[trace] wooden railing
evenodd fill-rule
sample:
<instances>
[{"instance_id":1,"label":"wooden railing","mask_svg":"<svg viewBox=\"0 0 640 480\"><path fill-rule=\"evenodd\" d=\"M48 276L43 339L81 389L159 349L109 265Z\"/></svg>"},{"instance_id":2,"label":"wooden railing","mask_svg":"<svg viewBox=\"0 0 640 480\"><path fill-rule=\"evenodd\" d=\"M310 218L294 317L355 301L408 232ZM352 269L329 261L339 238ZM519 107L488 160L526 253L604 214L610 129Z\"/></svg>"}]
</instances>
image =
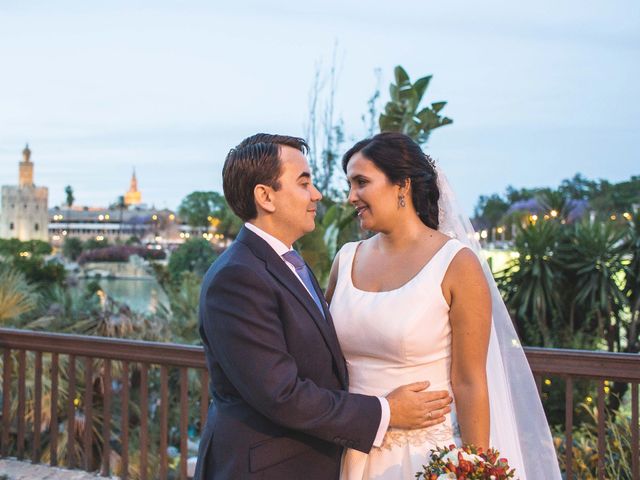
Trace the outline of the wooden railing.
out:
<instances>
[{"instance_id":1,"label":"wooden railing","mask_svg":"<svg viewBox=\"0 0 640 480\"><path fill-rule=\"evenodd\" d=\"M130 450L129 438L131 421L129 407L133 364L139 380L139 426L139 467L139 478L167 478L169 468L168 455L170 394L169 389L169 368L177 368L179 373L179 477L187 479L187 446L190 404L198 404L200 426L204 426L209 401L207 388L208 382L204 353L201 347L98 337L35 332L11 329L0 329L0 347L3 351L2 414L0 441L0 457L9 455L10 446L18 459L25 459L25 440L29 437L31 461L39 462L42 456L41 444L43 385L43 354L49 354L46 376L49 389L49 463L53 466L62 464L69 468L81 468L88 471L97 470L93 456L98 442L102 462L98 469L103 476L110 475L112 420L114 395L112 383L118 384L121 423L119 427L120 449L120 466L118 474L123 478L128 478ZM149 465L149 450L152 440L149 435L150 373L151 368L159 368L159 415L153 415L159 422L158 465ZM67 459L58 459L59 425L58 414L66 410L65 430ZM98 433L93 429L94 412L94 398L97 393L101 400L102 430ZM66 393L63 397L64 409L59 408L61 385L60 355L66 356ZM193 395L189 395L188 378L189 369L195 369L199 381ZM26 377L27 352L33 352L34 369L32 380ZM34 405L31 426L27 433L25 414L27 400ZM77 413L81 404L82 448L76 448L78 437ZM76 397L76 383L78 379L84 381L84 392L81 400ZM25 394L27 380L33 381L33 398L27 399ZM17 406L11 408L12 386L17 383ZM84 368L84 378L80 379L75 371L80 358ZM121 372L116 378L112 374L112 367L115 362ZM17 360L17 377L13 378L12 360ZM13 430L16 444L11 447L9 440Z\"/></svg>"},{"instance_id":2,"label":"wooden railing","mask_svg":"<svg viewBox=\"0 0 640 480\"><path fill-rule=\"evenodd\" d=\"M566 479L574 478L573 465L573 448L574 414L574 381L582 379L596 380L598 386L597 403L597 442L597 479L605 479L605 462L606 436L605 427L607 416L605 405L609 381L630 384L631 396L631 479L640 479L639 420L638 387L640 380L640 354L613 353L592 351L536 348L528 347L525 351L536 380L539 392L542 393L544 377L555 376L565 380L565 447L566 452L565 465Z\"/></svg>"},{"instance_id":3,"label":"wooden railing","mask_svg":"<svg viewBox=\"0 0 640 480\"><path fill-rule=\"evenodd\" d=\"M2 353L2 415L0 425L0 457L11 454L23 460L28 456L35 464L47 459L49 464L100 472L104 476L111 474L111 446L112 430L117 430L120 450L118 474L125 479L134 471L139 478L167 478L170 467L167 453L171 438L169 411L176 411L178 427L179 461L175 468L180 478L187 478L187 445L189 425L204 426L208 405L208 379L202 347L107 338L37 332L0 328L0 349ZM574 418L574 381L585 379L597 382L598 479L605 479L605 459L606 381L625 382L631 390L631 437L632 479L640 479L638 384L640 380L640 355L555 349L525 348L526 354L542 394L545 377L563 378L565 385L565 462L566 478L575 478L572 469ZM160 423L157 436L150 435L149 418ZM60 438L66 441L66 458L58 458ZM137 433L138 449L131 451L131 428ZM115 403L119 408L120 425L113 425ZM150 449L156 446L158 462L150 463ZM102 430L95 430L93 422L101 414ZM170 376L173 371L179 374L171 380L178 392L170 391ZM47 435L48 443L46 450L42 444L43 432ZM136 392L137 403L131 404L132 389ZM149 411L155 398L159 411ZM136 467L130 466L130 458L135 453ZM43 428L42 418L48 418L48 427ZM66 421L59 421L59 414L66 415ZM78 376L78 364L85 372ZM83 382L79 390L75 382ZM26 416L28 406L32 413ZM95 464L99 455L100 465Z\"/></svg>"}]
</instances>

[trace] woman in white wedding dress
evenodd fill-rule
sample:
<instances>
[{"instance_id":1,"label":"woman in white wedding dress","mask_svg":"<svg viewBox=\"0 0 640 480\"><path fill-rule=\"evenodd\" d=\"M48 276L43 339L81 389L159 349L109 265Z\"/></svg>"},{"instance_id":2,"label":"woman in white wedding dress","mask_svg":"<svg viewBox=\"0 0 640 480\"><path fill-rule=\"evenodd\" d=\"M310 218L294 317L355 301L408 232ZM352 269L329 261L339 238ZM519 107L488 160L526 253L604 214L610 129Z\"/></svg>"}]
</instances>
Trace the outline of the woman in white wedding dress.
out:
<instances>
[{"instance_id":1,"label":"woman in white wedding dress","mask_svg":"<svg viewBox=\"0 0 640 480\"><path fill-rule=\"evenodd\" d=\"M454 208L453 196L441 173L413 140L402 134L384 133L358 143L344 155L343 164L350 185L349 200L356 210L362 228L377 233L367 240L345 244L335 258L327 293L336 330L349 371L350 392L384 396L400 385L427 379L434 390L449 390L454 398L452 412L441 425L419 430L389 429L380 447L373 447L369 454L349 449L344 452L341 480L396 480L413 478L426 462L430 449L439 446L468 444L498 448L516 470L516 479L557 479L560 475L550 434L528 365L490 273L479 259L468 223ZM535 449L534 459L527 459L528 449Z\"/></svg>"}]
</instances>

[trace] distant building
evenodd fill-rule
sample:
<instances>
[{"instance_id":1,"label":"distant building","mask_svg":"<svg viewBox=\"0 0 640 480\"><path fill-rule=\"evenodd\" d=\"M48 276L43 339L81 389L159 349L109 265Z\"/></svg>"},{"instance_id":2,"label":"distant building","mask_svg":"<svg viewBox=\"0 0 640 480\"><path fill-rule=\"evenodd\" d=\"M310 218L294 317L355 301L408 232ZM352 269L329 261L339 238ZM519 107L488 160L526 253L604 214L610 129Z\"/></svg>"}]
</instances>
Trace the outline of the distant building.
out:
<instances>
[{"instance_id":1,"label":"distant building","mask_svg":"<svg viewBox=\"0 0 640 480\"><path fill-rule=\"evenodd\" d=\"M36 187L33 180L34 176L34 165L31 161L31 151L27 145L23 151L23 159L19 164L19 182L17 186L2 186L1 195L0 226L0 238L17 238L22 241L33 240L48 241L48 187Z\"/></svg>"},{"instance_id":2,"label":"distant building","mask_svg":"<svg viewBox=\"0 0 640 480\"><path fill-rule=\"evenodd\" d=\"M136 174L134 169L130 183L130 187L129 191L125 194L124 198L124 202L127 207L140 205L142 203L141 192L138 190Z\"/></svg>"},{"instance_id":3,"label":"distant building","mask_svg":"<svg viewBox=\"0 0 640 480\"><path fill-rule=\"evenodd\" d=\"M200 234L187 225L183 225L172 211L165 209L160 210L143 208L120 209L115 206L108 208L81 206L73 206L72 208L56 207L49 210L49 238L52 245L59 246L64 242L65 237L74 237L84 241L91 239L113 243L118 241L125 242L134 237L143 243L176 244L182 243L193 235Z\"/></svg>"}]
</instances>

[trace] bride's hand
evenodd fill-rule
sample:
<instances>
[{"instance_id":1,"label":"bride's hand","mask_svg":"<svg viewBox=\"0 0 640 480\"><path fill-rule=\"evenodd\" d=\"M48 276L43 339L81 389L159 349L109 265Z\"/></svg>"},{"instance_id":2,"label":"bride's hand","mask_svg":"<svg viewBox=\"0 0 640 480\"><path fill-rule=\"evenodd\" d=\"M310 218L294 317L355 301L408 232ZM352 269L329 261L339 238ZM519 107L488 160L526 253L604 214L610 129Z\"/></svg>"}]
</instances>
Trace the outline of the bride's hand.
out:
<instances>
[{"instance_id":1,"label":"bride's hand","mask_svg":"<svg viewBox=\"0 0 640 480\"><path fill-rule=\"evenodd\" d=\"M430 383L425 381L410 384L399 387L386 396L390 407L390 427L407 429L426 428L441 423L445 420L444 416L451 411L450 404L453 400L448 391L425 391Z\"/></svg>"}]
</instances>

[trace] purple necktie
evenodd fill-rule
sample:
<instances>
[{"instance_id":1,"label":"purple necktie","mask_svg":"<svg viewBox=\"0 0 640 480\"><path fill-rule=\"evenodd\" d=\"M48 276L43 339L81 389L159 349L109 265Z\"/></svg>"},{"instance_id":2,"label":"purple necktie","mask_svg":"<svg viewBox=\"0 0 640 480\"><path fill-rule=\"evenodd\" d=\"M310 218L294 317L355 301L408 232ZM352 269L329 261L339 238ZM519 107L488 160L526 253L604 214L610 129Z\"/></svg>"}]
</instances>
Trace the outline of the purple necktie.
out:
<instances>
[{"instance_id":1,"label":"purple necktie","mask_svg":"<svg viewBox=\"0 0 640 480\"><path fill-rule=\"evenodd\" d=\"M325 316L321 301L317 294L312 282L309 270L301 256L294 250L291 250L282 255L283 258L294 266L297 274L307 288L323 316Z\"/></svg>"}]
</instances>

